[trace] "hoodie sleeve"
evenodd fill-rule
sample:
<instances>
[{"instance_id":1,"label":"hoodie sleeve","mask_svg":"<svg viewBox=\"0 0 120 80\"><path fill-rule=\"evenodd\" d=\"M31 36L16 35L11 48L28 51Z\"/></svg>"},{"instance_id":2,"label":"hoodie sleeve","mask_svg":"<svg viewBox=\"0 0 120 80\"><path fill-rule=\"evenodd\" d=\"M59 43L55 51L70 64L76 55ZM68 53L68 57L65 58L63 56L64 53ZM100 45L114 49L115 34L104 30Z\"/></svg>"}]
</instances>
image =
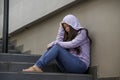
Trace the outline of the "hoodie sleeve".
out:
<instances>
[{"instance_id":1,"label":"hoodie sleeve","mask_svg":"<svg viewBox=\"0 0 120 80\"><path fill-rule=\"evenodd\" d=\"M64 31L61 25L58 30L58 33L56 39L57 42L62 41L63 41L64 35Z\"/></svg>"},{"instance_id":2,"label":"hoodie sleeve","mask_svg":"<svg viewBox=\"0 0 120 80\"><path fill-rule=\"evenodd\" d=\"M80 30L82 31L78 32L78 34L72 41L64 42L57 42L61 47L68 48L74 48L82 45L83 41L87 39L87 35L85 30Z\"/></svg>"}]
</instances>

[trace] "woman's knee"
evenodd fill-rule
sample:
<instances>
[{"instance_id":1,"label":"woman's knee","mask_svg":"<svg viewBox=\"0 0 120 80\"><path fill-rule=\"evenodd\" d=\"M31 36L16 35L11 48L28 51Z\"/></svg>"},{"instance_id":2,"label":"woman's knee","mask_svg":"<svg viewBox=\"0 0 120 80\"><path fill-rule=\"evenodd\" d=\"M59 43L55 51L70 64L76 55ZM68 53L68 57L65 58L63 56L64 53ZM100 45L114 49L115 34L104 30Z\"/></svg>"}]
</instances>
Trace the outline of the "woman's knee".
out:
<instances>
[{"instance_id":1,"label":"woman's knee","mask_svg":"<svg viewBox=\"0 0 120 80\"><path fill-rule=\"evenodd\" d=\"M64 48L59 45L60 44L56 44L50 49L53 50L54 52L57 51L59 52L64 51Z\"/></svg>"},{"instance_id":2,"label":"woman's knee","mask_svg":"<svg viewBox=\"0 0 120 80\"><path fill-rule=\"evenodd\" d=\"M56 44L52 47L59 48L57 49L62 48L59 44L58 44Z\"/></svg>"}]
</instances>

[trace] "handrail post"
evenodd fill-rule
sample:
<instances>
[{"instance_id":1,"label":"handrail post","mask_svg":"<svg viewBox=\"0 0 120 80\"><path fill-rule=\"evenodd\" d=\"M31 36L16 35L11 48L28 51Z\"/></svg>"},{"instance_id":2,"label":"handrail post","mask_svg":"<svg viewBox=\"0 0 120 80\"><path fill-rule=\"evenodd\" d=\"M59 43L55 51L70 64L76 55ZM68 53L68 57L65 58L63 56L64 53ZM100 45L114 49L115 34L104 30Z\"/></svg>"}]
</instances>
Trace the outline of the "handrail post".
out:
<instances>
[{"instance_id":1,"label":"handrail post","mask_svg":"<svg viewBox=\"0 0 120 80\"><path fill-rule=\"evenodd\" d=\"M2 53L8 53L8 36L9 26L8 28L9 24L9 0L4 0L4 10L3 23L3 40L2 49Z\"/></svg>"}]
</instances>

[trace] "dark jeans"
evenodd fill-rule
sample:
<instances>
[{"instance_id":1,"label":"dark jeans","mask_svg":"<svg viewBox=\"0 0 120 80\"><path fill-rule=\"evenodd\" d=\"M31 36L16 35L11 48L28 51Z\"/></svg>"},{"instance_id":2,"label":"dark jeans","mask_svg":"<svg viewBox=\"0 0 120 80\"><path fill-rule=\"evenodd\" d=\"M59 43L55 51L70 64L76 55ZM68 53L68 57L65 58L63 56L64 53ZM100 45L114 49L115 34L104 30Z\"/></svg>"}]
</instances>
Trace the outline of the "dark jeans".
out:
<instances>
[{"instance_id":1,"label":"dark jeans","mask_svg":"<svg viewBox=\"0 0 120 80\"><path fill-rule=\"evenodd\" d=\"M57 44L55 45L44 53L35 64L37 66L41 68L41 69L45 66L50 62L55 59L56 59L56 60L58 63L60 68L63 72L76 73L84 73L87 69L87 68L86 64L77 57L68 52L68 51Z\"/></svg>"}]
</instances>

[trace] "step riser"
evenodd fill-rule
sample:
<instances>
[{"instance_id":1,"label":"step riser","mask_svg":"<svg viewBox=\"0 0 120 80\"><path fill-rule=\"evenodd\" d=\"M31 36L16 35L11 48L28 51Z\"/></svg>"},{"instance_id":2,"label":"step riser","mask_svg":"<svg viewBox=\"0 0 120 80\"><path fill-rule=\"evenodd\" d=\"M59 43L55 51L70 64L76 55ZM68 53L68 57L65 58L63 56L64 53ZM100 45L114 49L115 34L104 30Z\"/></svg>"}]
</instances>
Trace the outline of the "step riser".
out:
<instances>
[{"instance_id":1,"label":"step riser","mask_svg":"<svg viewBox=\"0 0 120 80\"><path fill-rule=\"evenodd\" d=\"M9 41L8 46L14 46L16 44L12 43L10 43ZM0 42L0 46L4 43Z\"/></svg>"},{"instance_id":2,"label":"step riser","mask_svg":"<svg viewBox=\"0 0 120 80\"><path fill-rule=\"evenodd\" d=\"M2 44L2 42L4 41L0 40L0 44Z\"/></svg>"},{"instance_id":3,"label":"step riser","mask_svg":"<svg viewBox=\"0 0 120 80\"><path fill-rule=\"evenodd\" d=\"M9 45L8 47L9 51L11 48L12 50L16 48L12 45ZM2 45L0 45L0 49L2 49Z\"/></svg>"},{"instance_id":4,"label":"step riser","mask_svg":"<svg viewBox=\"0 0 120 80\"><path fill-rule=\"evenodd\" d=\"M63 74L61 75L49 73L45 74L40 73L42 74L29 74L15 73L0 73L0 80L92 80L92 77L90 76L83 76L79 74L80 75L73 75L67 74L69 75Z\"/></svg>"},{"instance_id":5,"label":"step riser","mask_svg":"<svg viewBox=\"0 0 120 80\"><path fill-rule=\"evenodd\" d=\"M8 50L8 53L12 53L19 54L22 52L15 50ZM2 53L2 50L0 48L0 53Z\"/></svg>"},{"instance_id":6,"label":"step riser","mask_svg":"<svg viewBox=\"0 0 120 80\"><path fill-rule=\"evenodd\" d=\"M8 63L0 63L0 72L18 72L25 68L27 68L33 65L34 64L20 64Z\"/></svg>"},{"instance_id":7,"label":"step riser","mask_svg":"<svg viewBox=\"0 0 120 80\"><path fill-rule=\"evenodd\" d=\"M7 48L9 49L7 50L12 50L16 49L12 46ZM2 47L0 47L0 50L2 50Z\"/></svg>"},{"instance_id":8,"label":"step riser","mask_svg":"<svg viewBox=\"0 0 120 80\"><path fill-rule=\"evenodd\" d=\"M0 54L0 61L11 62L29 62L33 63L37 61L38 60L40 56L30 56L19 54L21 55L9 55L8 53L8 55L4 53L2 54Z\"/></svg>"},{"instance_id":9,"label":"step riser","mask_svg":"<svg viewBox=\"0 0 120 80\"><path fill-rule=\"evenodd\" d=\"M25 69L35 64L33 63L11 63L5 62L1 62L0 65L0 72L19 72L23 70L21 69ZM60 71L55 63L52 63L43 68L43 71L46 72L60 72Z\"/></svg>"}]
</instances>

